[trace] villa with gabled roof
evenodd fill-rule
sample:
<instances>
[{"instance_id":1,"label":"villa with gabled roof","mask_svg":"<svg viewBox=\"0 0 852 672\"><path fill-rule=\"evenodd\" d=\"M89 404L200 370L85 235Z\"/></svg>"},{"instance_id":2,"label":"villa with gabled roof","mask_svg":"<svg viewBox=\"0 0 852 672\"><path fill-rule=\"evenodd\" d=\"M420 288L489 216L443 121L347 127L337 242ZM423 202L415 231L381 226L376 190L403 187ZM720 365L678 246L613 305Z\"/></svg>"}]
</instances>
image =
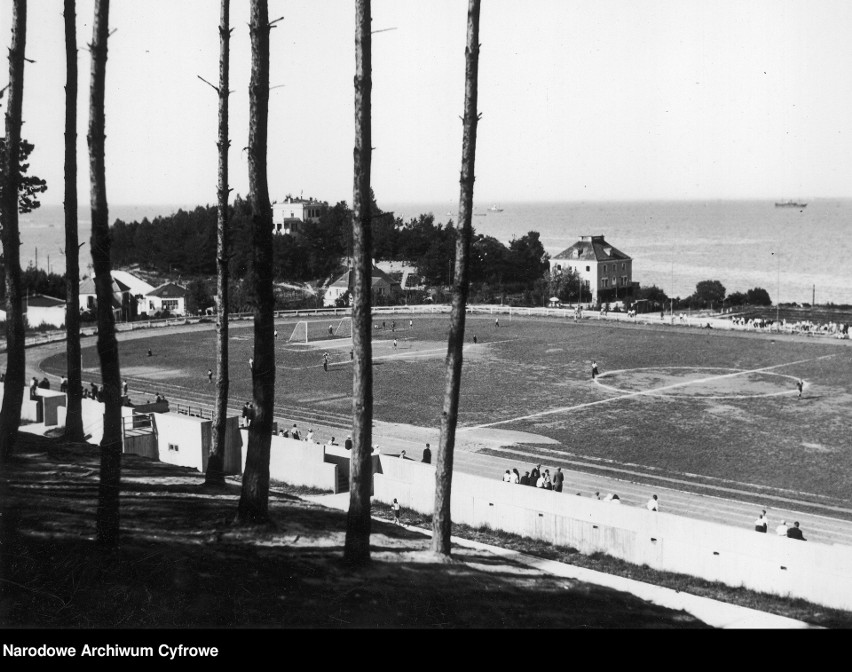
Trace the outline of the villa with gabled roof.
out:
<instances>
[{"instance_id":1,"label":"villa with gabled roof","mask_svg":"<svg viewBox=\"0 0 852 672\"><path fill-rule=\"evenodd\" d=\"M591 295L593 304L616 301L631 297L633 288L632 273L632 258L619 250L606 241L603 235L581 236L580 240L553 257L549 261L551 273L575 270L578 274L586 289Z\"/></svg>"}]
</instances>

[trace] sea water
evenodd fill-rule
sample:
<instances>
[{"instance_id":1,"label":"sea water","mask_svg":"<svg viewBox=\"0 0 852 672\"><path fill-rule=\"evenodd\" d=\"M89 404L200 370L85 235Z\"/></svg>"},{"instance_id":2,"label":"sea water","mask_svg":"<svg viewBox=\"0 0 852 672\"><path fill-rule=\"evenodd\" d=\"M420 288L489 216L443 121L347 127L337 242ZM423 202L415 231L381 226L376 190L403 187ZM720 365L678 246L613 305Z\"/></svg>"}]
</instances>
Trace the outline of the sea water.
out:
<instances>
[{"instance_id":1,"label":"sea water","mask_svg":"<svg viewBox=\"0 0 852 672\"><path fill-rule=\"evenodd\" d=\"M490 204L475 207L472 223L476 233L491 236L505 243L533 231L538 232L545 251L553 257L585 235L605 235L606 241L633 259L633 280L644 286L655 285L673 297L685 297L693 293L701 280L719 280L729 293L759 287L766 290L774 302L817 303L852 304L852 199L816 199L803 208L776 208L773 201L686 201L499 203L502 213L489 210ZM32 263L58 274L64 272L64 216L62 206L45 206L20 216L23 266ZM378 203L405 221L431 211L437 222L457 221L458 203ZM121 219L127 222L164 216L195 205L136 205L109 207L109 222ZM88 209L81 208L79 216L79 240L86 243L81 250L81 268L85 273L92 260L88 242L92 231Z\"/></svg>"}]
</instances>

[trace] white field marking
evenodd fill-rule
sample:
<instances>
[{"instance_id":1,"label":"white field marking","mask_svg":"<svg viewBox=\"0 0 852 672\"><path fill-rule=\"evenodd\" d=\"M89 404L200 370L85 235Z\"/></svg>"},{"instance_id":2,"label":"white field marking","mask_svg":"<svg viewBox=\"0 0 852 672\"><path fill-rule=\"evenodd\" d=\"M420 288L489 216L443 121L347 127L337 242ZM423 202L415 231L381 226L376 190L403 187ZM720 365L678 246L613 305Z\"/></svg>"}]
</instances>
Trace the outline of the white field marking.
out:
<instances>
[{"instance_id":1,"label":"white field marking","mask_svg":"<svg viewBox=\"0 0 852 672\"><path fill-rule=\"evenodd\" d=\"M419 357L425 357L434 355L436 353L446 353L446 347L442 348L432 349L419 351L415 353L411 353L407 350L405 354L401 353L373 357L373 361L382 359L403 358L407 359ZM476 345L491 345L513 341L517 339L507 339L500 341L491 341L484 343L479 343ZM474 347L473 343L464 343L464 350Z\"/></svg>"},{"instance_id":2,"label":"white field marking","mask_svg":"<svg viewBox=\"0 0 852 672\"><path fill-rule=\"evenodd\" d=\"M602 388L619 394L622 390L614 386L601 383L599 379L621 373L637 371L646 371L650 370L661 371L675 369L683 369L695 371L702 370L721 370L734 371L738 376L742 371L727 367L680 367L666 366L662 367L644 367L609 371L601 374L595 379L595 383ZM648 392L649 396L677 398L681 399L686 398L704 400L740 399L761 398L789 395L797 390L784 390L777 392L769 392L756 394L701 395L693 397L684 397L676 395L659 394L657 389ZM776 376L798 381L798 377L786 374L771 374Z\"/></svg>"},{"instance_id":3,"label":"white field marking","mask_svg":"<svg viewBox=\"0 0 852 672\"><path fill-rule=\"evenodd\" d=\"M765 371L783 367L816 361L836 356L832 354L811 359L802 360L749 370L737 371L737 372L677 383L662 387L628 393L622 395L571 406L557 408L517 417L473 426L464 429L480 429L554 414L567 412L631 398L642 396L657 396L667 399L666 395L658 395L662 391L696 384L700 384L716 380ZM797 391L792 390L790 394Z\"/></svg>"}]
</instances>

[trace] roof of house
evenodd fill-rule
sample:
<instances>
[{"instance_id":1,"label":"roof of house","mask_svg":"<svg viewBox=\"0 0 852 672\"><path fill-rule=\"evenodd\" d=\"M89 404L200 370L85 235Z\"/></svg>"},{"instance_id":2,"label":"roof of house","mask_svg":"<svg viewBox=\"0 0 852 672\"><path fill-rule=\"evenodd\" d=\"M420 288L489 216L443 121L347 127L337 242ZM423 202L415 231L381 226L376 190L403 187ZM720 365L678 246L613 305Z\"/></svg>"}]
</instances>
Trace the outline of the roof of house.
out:
<instances>
[{"instance_id":1,"label":"roof of house","mask_svg":"<svg viewBox=\"0 0 852 672\"><path fill-rule=\"evenodd\" d=\"M113 278L127 287L133 295L146 295L154 289L154 286L126 271L114 270L111 273Z\"/></svg>"},{"instance_id":2,"label":"roof of house","mask_svg":"<svg viewBox=\"0 0 852 672\"><path fill-rule=\"evenodd\" d=\"M25 303L30 307L61 308L64 310L66 303L64 300L45 295L37 294L28 296Z\"/></svg>"},{"instance_id":3,"label":"roof of house","mask_svg":"<svg viewBox=\"0 0 852 672\"><path fill-rule=\"evenodd\" d=\"M150 291L146 296L151 296L168 299L171 298L184 298L187 294L186 288L171 282L167 282Z\"/></svg>"},{"instance_id":4,"label":"roof of house","mask_svg":"<svg viewBox=\"0 0 852 672\"><path fill-rule=\"evenodd\" d=\"M97 295L94 277L89 277L80 282L79 287L79 295ZM112 281L113 294L120 294L124 292L131 292L130 287L120 280L114 277L113 276Z\"/></svg>"},{"instance_id":5,"label":"roof of house","mask_svg":"<svg viewBox=\"0 0 852 672\"><path fill-rule=\"evenodd\" d=\"M582 236L580 240L558 254L551 258L554 260L584 260L602 262L613 260L629 260L632 258L625 254L610 244L606 242L603 235L597 235L595 236Z\"/></svg>"},{"instance_id":6,"label":"roof of house","mask_svg":"<svg viewBox=\"0 0 852 672\"><path fill-rule=\"evenodd\" d=\"M371 276L371 286L375 286L376 284L385 283L391 286L400 287L400 282L395 280L373 264ZM354 280L351 269L347 271L330 284L329 287L336 287L351 288Z\"/></svg>"}]
</instances>

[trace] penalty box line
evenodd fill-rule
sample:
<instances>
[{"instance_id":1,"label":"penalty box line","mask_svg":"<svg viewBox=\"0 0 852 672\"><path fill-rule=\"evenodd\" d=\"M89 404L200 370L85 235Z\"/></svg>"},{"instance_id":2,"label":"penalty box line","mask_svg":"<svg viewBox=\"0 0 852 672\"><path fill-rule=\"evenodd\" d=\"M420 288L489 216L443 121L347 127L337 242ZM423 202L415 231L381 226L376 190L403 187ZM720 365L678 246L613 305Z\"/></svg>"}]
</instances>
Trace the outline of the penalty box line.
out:
<instances>
[{"instance_id":1,"label":"penalty box line","mask_svg":"<svg viewBox=\"0 0 852 672\"><path fill-rule=\"evenodd\" d=\"M571 406L557 408L523 416L467 427L466 430L481 429L540 417L554 414L572 411L631 398L643 396L659 396L660 392L696 384L700 384L723 379L754 373L758 373L784 367L816 361L836 356L831 354L811 359L802 360L780 364L749 370L717 375L695 380L671 384L666 386L622 394L622 395Z\"/></svg>"}]
</instances>

